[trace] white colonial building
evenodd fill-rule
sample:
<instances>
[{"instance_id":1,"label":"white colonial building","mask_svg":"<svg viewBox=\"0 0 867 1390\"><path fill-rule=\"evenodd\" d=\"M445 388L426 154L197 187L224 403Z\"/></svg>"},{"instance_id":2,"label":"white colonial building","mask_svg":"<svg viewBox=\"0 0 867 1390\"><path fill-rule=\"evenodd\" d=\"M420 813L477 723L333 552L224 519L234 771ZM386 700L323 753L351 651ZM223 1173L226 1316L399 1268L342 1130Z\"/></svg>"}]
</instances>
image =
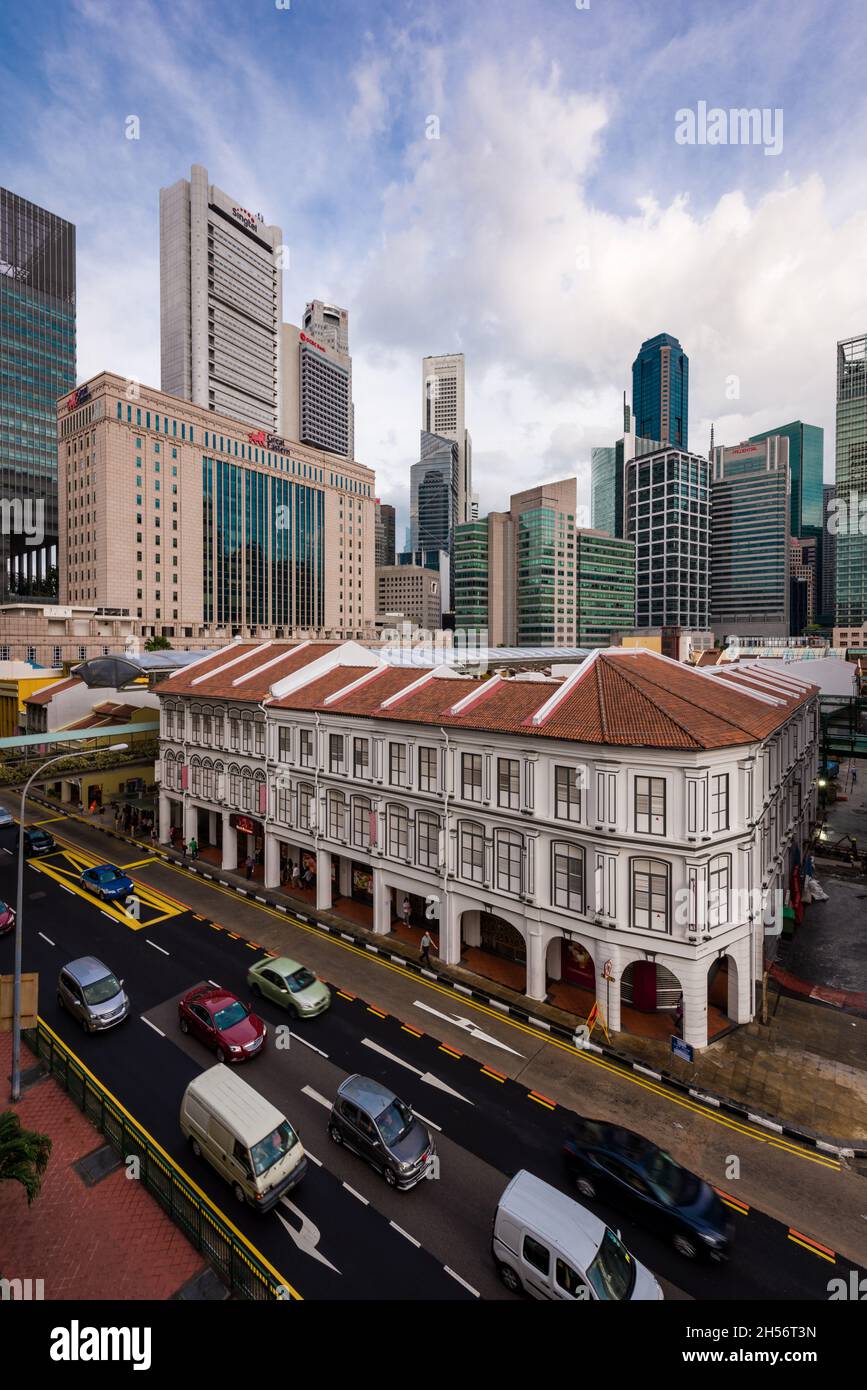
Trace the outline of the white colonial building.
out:
<instances>
[{"instance_id":1,"label":"white colonial building","mask_svg":"<svg viewBox=\"0 0 867 1390\"><path fill-rule=\"evenodd\" d=\"M360 644L244 643L205 656L158 687L161 702L160 839L167 842L173 824L218 854L223 870L233 870L250 855L263 864L265 888L278 888L297 866L314 886L320 911L349 896L369 904L373 932L387 935L405 897L434 916L439 958L456 965L468 947L504 953L525 964L525 994L542 1001L555 981L592 988L611 1030L621 1029L621 1002L642 1011L672 1010L683 993L684 1039L699 1048L708 1041L708 982L723 969L728 978L723 1010L732 1024L753 1018L766 929L777 930L793 859L815 818L817 765L817 691L803 679L749 670L695 670L643 649L597 650L569 676L460 677L446 666L423 672L392 667Z\"/></svg>"}]
</instances>

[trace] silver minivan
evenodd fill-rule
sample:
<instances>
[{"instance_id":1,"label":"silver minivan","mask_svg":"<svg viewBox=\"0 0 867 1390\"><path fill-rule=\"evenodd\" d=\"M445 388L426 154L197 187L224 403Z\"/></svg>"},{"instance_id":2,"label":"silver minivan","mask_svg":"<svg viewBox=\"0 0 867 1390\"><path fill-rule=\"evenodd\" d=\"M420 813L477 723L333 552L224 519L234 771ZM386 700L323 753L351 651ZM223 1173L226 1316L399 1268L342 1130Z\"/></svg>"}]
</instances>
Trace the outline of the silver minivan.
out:
<instances>
[{"instance_id":1,"label":"silver minivan","mask_svg":"<svg viewBox=\"0 0 867 1390\"><path fill-rule=\"evenodd\" d=\"M106 965L93 956L85 956L70 962L61 969L58 981L57 997L59 1005L77 1019L86 1032L96 1032L111 1028L122 1022L130 1013L130 1000L123 988L123 984Z\"/></svg>"},{"instance_id":2,"label":"silver minivan","mask_svg":"<svg viewBox=\"0 0 867 1390\"><path fill-rule=\"evenodd\" d=\"M629 1252L618 1235L579 1203L524 1169L511 1179L498 1203L492 1234L492 1252L504 1285L512 1292L524 1291L534 1298L556 1301L655 1301L663 1299L663 1292L653 1274Z\"/></svg>"}]
</instances>

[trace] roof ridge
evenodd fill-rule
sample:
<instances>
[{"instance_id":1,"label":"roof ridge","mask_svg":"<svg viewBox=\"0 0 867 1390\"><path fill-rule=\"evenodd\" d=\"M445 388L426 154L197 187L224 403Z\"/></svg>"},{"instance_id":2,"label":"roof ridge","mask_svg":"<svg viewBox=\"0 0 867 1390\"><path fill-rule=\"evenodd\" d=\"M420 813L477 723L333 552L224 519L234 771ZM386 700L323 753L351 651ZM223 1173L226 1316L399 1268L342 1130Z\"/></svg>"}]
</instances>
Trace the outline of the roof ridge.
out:
<instances>
[{"instance_id":1,"label":"roof ridge","mask_svg":"<svg viewBox=\"0 0 867 1390\"><path fill-rule=\"evenodd\" d=\"M758 737L745 727L715 710L710 711L702 710L704 714L711 713L716 718L738 732L745 735L748 741L754 741ZM655 687L662 690L687 704L693 704L690 700L662 684L653 677L645 674L642 678ZM696 737L676 716L664 710L665 716L700 747L705 746ZM637 681L624 674L622 666L618 672L636 691L640 688ZM645 698L649 698L646 691L641 691ZM700 710L700 706L696 704L693 708ZM650 652L650 656L656 656L656 653ZM686 670L691 670L691 668L682 667Z\"/></svg>"},{"instance_id":2,"label":"roof ridge","mask_svg":"<svg viewBox=\"0 0 867 1390\"><path fill-rule=\"evenodd\" d=\"M601 665L597 662L595 671L600 721L603 736L607 739L608 729L607 715L605 705L604 691L602 685Z\"/></svg>"},{"instance_id":3,"label":"roof ridge","mask_svg":"<svg viewBox=\"0 0 867 1390\"><path fill-rule=\"evenodd\" d=\"M705 747L704 743L672 713L658 704L654 706L657 713L662 715L682 733L697 748ZM637 693L645 700L653 704L647 691L642 689L639 681L626 674L623 665L611 663L610 668L612 672L616 670L618 675L623 680ZM657 682L648 677L650 683L679 699L684 698L664 686L659 686ZM732 725L742 733L746 733L749 739L755 737L740 726ZM650 655L657 655L651 651ZM723 721L730 724L732 721Z\"/></svg>"}]
</instances>

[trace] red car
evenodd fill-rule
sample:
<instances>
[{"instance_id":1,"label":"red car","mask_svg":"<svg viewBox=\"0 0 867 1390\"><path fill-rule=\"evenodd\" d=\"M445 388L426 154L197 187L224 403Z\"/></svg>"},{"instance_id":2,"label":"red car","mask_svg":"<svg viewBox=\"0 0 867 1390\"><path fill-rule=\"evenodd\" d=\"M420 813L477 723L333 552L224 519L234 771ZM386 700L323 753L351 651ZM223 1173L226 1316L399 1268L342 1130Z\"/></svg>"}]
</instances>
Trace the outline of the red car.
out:
<instances>
[{"instance_id":1,"label":"red car","mask_svg":"<svg viewBox=\"0 0 867 1390\"><path fill-rule=\"evenodd\" d=\"M179 1021L182 1032L194 1036L214 1051L219 1063L232 1063L244 1061L260 1052L266 1042L267 1030L261 1018L251 1012L248 1006L230 992L210 984L200 984L190 991L179 1002Z\"/></svg>"},{"instance_id":2,"label":"red car","mask_svg":"<svg viewBox=\"0 0 867 1390\"><path fill-rule=\"evenodd\" d=\"M16 919L16 914L13 908L0 899L0 937L1 937L14 930Z\"/></svg>"}]
</instances>

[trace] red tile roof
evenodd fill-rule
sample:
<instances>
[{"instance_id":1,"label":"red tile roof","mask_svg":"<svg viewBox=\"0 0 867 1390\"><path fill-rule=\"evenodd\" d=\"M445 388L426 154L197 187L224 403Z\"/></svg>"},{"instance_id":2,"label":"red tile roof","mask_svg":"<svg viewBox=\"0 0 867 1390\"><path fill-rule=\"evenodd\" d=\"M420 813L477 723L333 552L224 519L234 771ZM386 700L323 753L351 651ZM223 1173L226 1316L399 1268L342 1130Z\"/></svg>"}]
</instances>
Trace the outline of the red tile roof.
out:
<instances>
[{"instance_id":1,"label":"red tile roof","mask_svg":"<svg viewBox=\"0 0 867 1390\"><path fill-rule=\"evenodd\" d=\"M25 701L25 705L48 705L56 694L83 684L81 680L75 677L71 677L59 681L34 693Z\"/></svg>"},{"instance_id":2,"label":"red tile roof","mask_svg":"<svg viewBox=\"0 0 867 1390\"><path fill-rule=\"evenodd\" d=\"M179 672L159 687L158 694L169 696L181 694L190 696L234 698L241 702L258 702L268 696L273 685L287 675L334 650L335 643L272 642L264 643L238 643L208 657L207 661L195 663ZM249 675L264 667L259 675L238 684L242 677Z\"/></svg>"}]
</instances>

